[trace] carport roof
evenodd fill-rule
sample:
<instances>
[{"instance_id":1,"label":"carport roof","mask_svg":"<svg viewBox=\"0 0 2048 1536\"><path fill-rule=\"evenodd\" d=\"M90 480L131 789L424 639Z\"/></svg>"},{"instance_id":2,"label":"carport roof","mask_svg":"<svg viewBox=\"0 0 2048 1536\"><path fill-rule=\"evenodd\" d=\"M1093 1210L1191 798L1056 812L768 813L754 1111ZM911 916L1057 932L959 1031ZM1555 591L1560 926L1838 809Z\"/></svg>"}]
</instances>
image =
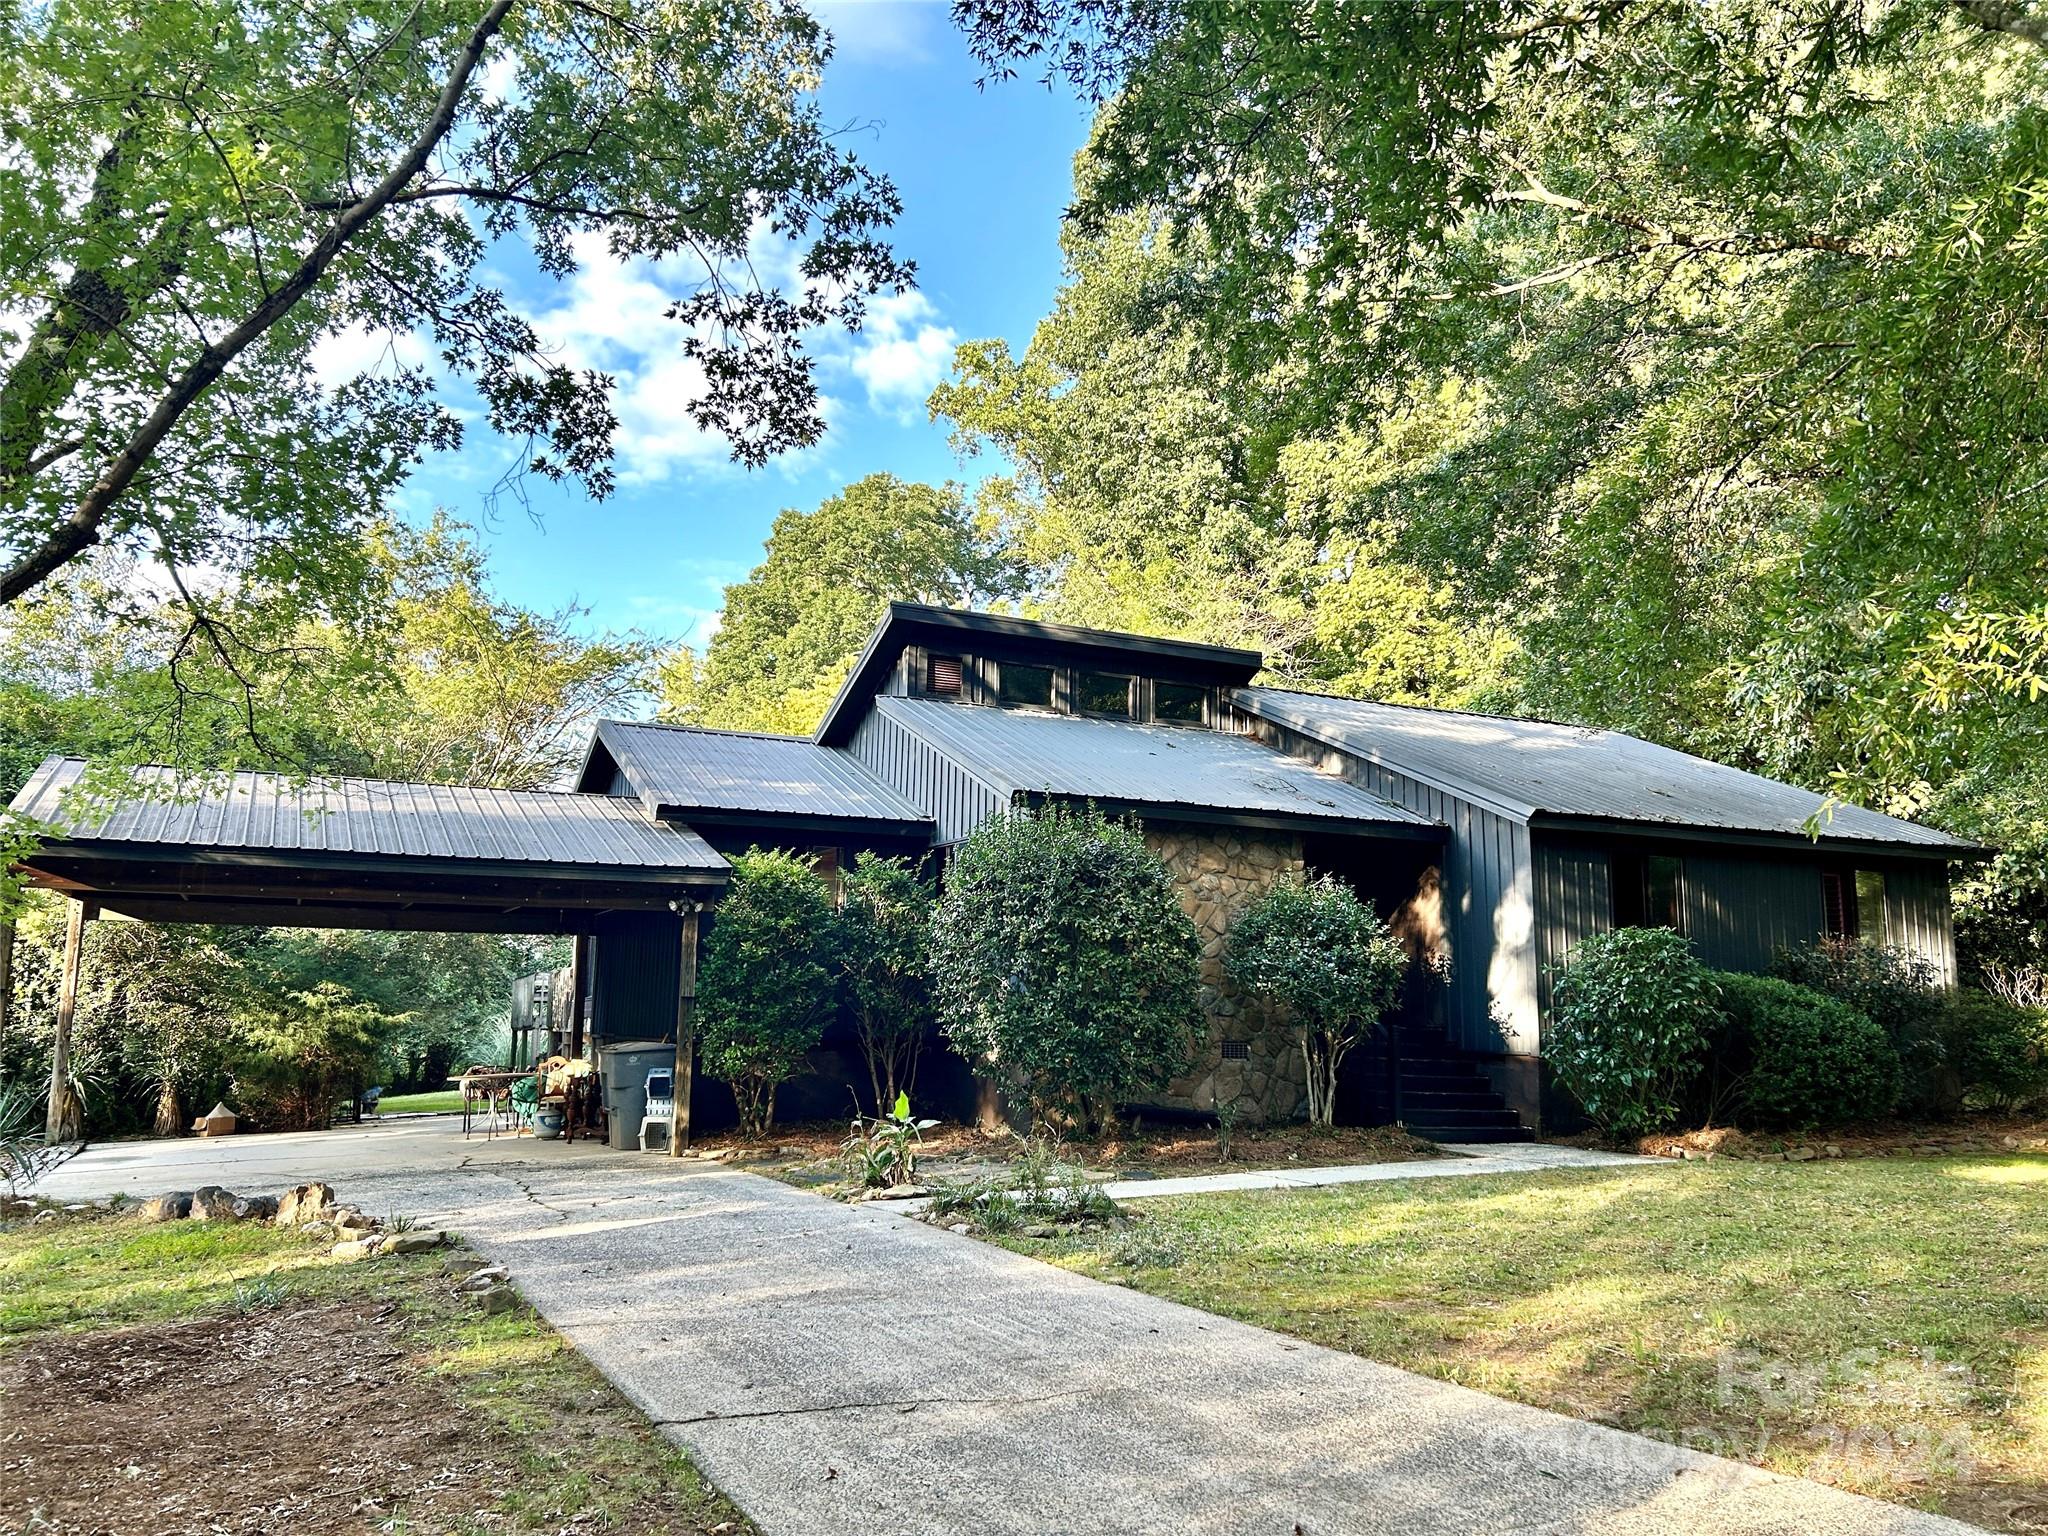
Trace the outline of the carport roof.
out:
<instances>
[{"instance_id":1,"label":"carport roof","mask_svg":"<svg viewBox=\"0 0 2048 1536\"><path fill-rule=\"evenodd\" d=\"M202 848L411 856L444 859L722 872L727 862L689 827L651 821L631 799L554 791L518 791L340 777L297 780L261 771L197 777L152 764L131 771L132 793L95 794L84 759L51 756L15 798L10 811L60 829L63 840ZM67 798L84 783L79 800Z\"/></svg>"},{"instance_id":2,"label":"carport roof","mask_svg":"<svg viewBox=\"0 0 2048 1536\"><path fill-rule=\"evenodd\" d=\"M12 803L10 818L43 834L16 865L26 881L138 920L433 931L594 932L629 914L659 913L681 899L721 888L730 872L726 861L688 826L652 821L633 800L563 792L498 790L345 778L294 779L266 772L191 777L157 765L95 777L79 758L47 759Z\"/></svg>"}]
</instances>

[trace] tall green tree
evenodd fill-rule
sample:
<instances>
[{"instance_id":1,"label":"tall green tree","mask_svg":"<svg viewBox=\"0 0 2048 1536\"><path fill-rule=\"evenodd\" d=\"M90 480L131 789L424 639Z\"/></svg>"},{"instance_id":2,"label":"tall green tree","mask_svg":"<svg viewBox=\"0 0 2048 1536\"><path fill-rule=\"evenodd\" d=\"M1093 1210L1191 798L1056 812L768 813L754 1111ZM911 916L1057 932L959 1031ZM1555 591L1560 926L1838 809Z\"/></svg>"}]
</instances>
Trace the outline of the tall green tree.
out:
<instances>
[{"instance_id":1,"label":"tall green tree","mask_svg":"<svg viewBox=\"0 0 2048 1536\"><path fill-rule=\"evenodd\" d=\"M855 483L809 512L786 510L773 522L765 560L743 581L726 587L720 627L701 657L688 650L670 660L662 676L662 717L720 727L806 732L815 726L876 622L892 599L961 607L979 605L1014 591L1019 581L995 530L973 512L957 486L932 487L877 473Z\"/></svg>"},{"instance_id":2,"label":"tall green tree","mask_svg":"<svg viewBox=\"0 0 2048 1536\"><path fill-rule=\"evenodd\" d=\"M823 431L806 333L859 319L865 298L910 278L881 236L899 208L895 192L836 143L814 95L830 40L801 6L786 0L359 0L257 8L227 0L57 0L0 14L0 118L8 151L0 196L0 603L28 594L96 545L144 553L189 587L200 568L281 578L341 602L359 574L359 529L378 514L419 455L458 443L462 424L437 393L449 379L475 394L491 427L526 446L526 472L611 488L612 380L553 358L533 316L492 276L500 243L521 244L556 279L593 260L644 260L668 284L675 346L702 374L691 412L751 464ZM438 360L327 390L313 374L313 349L322 339L363 331L423 337ZM796 278L785 287L756 278L752 247L761 239L794 243Z\"/></svg>"}]
</instances>

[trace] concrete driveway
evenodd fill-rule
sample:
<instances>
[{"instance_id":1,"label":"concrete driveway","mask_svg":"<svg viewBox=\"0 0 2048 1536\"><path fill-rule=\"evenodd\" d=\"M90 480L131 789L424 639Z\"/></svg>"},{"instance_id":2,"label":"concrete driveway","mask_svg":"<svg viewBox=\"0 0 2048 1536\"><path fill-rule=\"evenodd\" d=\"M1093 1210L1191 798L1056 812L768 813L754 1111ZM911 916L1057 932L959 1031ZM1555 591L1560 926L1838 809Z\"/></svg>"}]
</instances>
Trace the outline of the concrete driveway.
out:
<instances>
[{"instance_id":1,"label":"concrete driveway","mask_svg":"<svg viewBox=\"0 0 2048 1536\"><path fill-rule=\"evenodd\" d=\"M402 1210L444 1221L509 1268L525 1294L772 1536L1172 1533L1176 1536L1563 1533L1693 1536L1932 1536L1974 1529L1515 1405L1067 1273L872 1207L849 1207L719 1166L515 1142L487 1146L438 1131L385 1126L320 1150L220 1143L220 1162L206 1167L188 1142L175 1144L176 1181L263 1190L258 1167L321 1175L370 1211ZM151 1192L170 1183L146 1163L89 1154L58 1174L53 1193Z\"/></svg>"}]
</instances>

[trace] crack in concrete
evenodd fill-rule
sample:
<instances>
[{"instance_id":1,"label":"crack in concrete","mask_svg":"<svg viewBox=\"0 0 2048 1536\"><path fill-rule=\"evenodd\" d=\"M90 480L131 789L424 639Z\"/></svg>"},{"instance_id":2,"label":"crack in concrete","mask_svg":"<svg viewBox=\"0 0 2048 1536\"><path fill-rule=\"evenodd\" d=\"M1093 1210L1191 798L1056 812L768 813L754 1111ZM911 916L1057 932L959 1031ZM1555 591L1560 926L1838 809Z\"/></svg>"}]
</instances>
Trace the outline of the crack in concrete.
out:
<instances>
[{"instance_id":1,"label":"crack in concrete","mask_svg":"<svg viewBox=\"0 0 2048 1536\"><path fill-rule=\"evenodd\" d=\"M1083 1396L1096 1389L1078 1388L1029 1398L1012 1396L912 1398L846 1401L823 1404L728 1413L709 1412L684 1418L653 1420L657 1428L679 1427L709 1423L808 1415L871 1408L896 1408L905 1412L928 1406L1030 1406Z\"/></svg>"}]
</instances>

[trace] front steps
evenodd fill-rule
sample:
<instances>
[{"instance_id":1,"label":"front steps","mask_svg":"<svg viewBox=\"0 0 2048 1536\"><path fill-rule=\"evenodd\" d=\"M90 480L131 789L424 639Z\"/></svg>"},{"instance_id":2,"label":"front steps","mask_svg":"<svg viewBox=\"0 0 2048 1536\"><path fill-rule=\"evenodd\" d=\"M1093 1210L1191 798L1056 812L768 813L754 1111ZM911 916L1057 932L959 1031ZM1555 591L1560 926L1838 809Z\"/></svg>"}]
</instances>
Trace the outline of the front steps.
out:
<instances>
[{"instance_id":1,"label":"front steps","mask_svg":"<svg viewBox=\"0 0 2048 1536\"><path fill-rule=\"evenodd\" d=\"M1508 1143L1533 1141L1534 1135L1494 1089L1479 1065L1456 1049L1442 1032L1426 1026L1404 1025L1398 1031L1400 1093L1399 1116L1407 1131L1430 1140L1459 1143ZM1385 1041L1379 1040L1371 1062L1363 1064L1367 1077L1363 1084L1381 1121L1391 1117L1386 1080Z\"/></svg>"}]
</instances>

